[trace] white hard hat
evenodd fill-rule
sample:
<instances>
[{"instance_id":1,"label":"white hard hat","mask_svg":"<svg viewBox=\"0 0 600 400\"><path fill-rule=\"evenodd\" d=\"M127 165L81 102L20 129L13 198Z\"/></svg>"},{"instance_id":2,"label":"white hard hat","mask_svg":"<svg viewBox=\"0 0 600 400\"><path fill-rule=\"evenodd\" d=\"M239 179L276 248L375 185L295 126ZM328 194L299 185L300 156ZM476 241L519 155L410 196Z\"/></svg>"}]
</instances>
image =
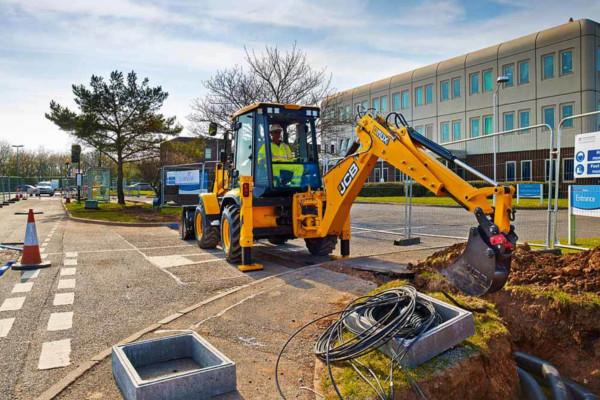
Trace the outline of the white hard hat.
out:
<instances>
[{"instance_id":1,"label":"white hard hat","mask_svg":"<svg viewBox=\"0 0 600 400\"><path fill-rule=\"evenodd\" d=\"M283 131L283 129L281 125L279 124L271 124L270 131L270 132L277 131Z\"/></svg>"}]
</instances>

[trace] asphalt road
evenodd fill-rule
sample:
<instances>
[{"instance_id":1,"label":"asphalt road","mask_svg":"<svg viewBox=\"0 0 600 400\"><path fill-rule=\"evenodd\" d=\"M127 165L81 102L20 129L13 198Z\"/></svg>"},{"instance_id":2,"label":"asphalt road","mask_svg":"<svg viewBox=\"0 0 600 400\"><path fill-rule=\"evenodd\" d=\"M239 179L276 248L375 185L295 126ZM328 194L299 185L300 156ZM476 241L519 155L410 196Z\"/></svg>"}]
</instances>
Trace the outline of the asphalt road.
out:
<instances>
[{"instance_id":1,"label":"asphalt road","mask_svg":"<svg viewBox=\"0 0 600 400\"><path fill-rule=\"evenodd\" d=\"M59 198L44 197L20 202L0 209L0 243L23 241L27 216L14 214L32 208L37 212L36 219L38 238L44 258L52 262L52 267L26 273L10 270L0 277L0 400L33 399L95 355L132 334L176 312L219 293L283 272L288 272L328 260L310 255L301 240L294 240L283 246L260 244L256 246L255 259L265 265L265 270L245 274L223 260L220 249L205 251L198 248L193 241L183 242L178 239L177 231L166 227L140 228L85 224L67 219ZM447 239L424 237L423 244L408 249L393 246L393 239L401 237L404 214L403 205L357 204L352 209L353 236L350 250L354 256L375 256L379 262L407 262L426 257L437 246L446 246L456 241ZM436 207L416 207L413 215L414 231L453 235L467 232L473 221L464 210ZM518 213L524 219L516 222L535 234L534 221L544 215L543 211Z\"/></svg>"}]
</instances>

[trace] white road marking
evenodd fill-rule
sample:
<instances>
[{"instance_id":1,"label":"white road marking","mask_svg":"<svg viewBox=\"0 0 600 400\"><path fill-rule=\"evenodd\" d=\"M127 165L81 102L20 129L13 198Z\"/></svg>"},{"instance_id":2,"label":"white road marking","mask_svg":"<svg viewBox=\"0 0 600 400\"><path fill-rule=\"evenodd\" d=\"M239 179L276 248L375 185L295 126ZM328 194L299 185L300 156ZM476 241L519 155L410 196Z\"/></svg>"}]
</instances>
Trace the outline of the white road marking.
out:
<instances>
[{"instance_id":1,"label":"white road marking","mask_svg":"<svg viewBox=\"0 0 600 400\"><path fill-rule=\"evenodd\" d=\"M58 283L58 289L70 289L75 288L76 280L77 279L60 279Z\"/></svg>"},{"instance_id":2,"label":"white road marking","mask_svg":"<svg viewBox=\"0 0 600 400\"><path fill-rule=\"evenodd\" d=\"M40 248L39 252L40 250L40 253L44 253L45 249L46 248L41 247L43 248Z\"/></svg>"},{"instance_id":3,"label":"white road marking","mask_svg":"<svg viewBox=\"0 0 600 400\"><path fill-rule=\"evenodd\" d=\"M0 312L5 311L11 311L20 310L22 307L25 300L25 297L17 297L13 298L7 298L0 307Z\"/></svg>"},{"instance_id":4,"label":"white road marking","mask_svg":"<svg viewBox=\"0 0 600 400\"><path fill-rule=\"evenodd\" d=\"M156 256L148 257L148 260L155 265L160 268L166 268L184 265L192 264L195 262L183 256L177 255L173 255L169 256Z\"/></svg>"},{"instance_id":5,"label":"white road marking","mask_svg":"<svg viewBox=\"0 0 600 400\"><path fill-rule=\"evenodd\" d=\"M47 331L54 331L71 329L72 327L73 312L59 312L57 313L52 313L50 316L47 327Z\"/></svg>"},{"instance_id":6,"label":"white road marking","mask_svg":"<svg viewBox=\"0 0 600 400\"><path fill-rule=\"evenodd\" d=\"M67 266L76 266L77 264L77 259L65 259L63 262L64 265Z\"/></svg>"},{"instance_id":7,"label":"white road marking","mask_svg":"<svg viewBox=\"0 0 600 400\"><path fill-rule=\"evenodd\" d=\"M70 355L71 347L70 338L57 341L43 343L40 357L38 365L38 369L49 369L67 366L70 364Z\"/></svg>"},{"instance_id":8,"label":"white road marking","mask_svg":"<svg viewBox=\"0 0 600 400\"><path fill-rule=\"evenodd\" d=\"M13 288L11 293L25 293L31 291L33 284L33 282L26 282L24 283L16 283L14 287Z\"/></svg>"},{"instance_id":9,"label":"white road marking","mask_svg":"<svg viewBox=\"0 0 600 400\"><path fill-rule=\"evenodd\" d=\"M34 279L38 277L40 272L39 268L35 270L27 270L22 272L20 279L23 280ZM47 254L44 254L44 256L47 256ZM44 258L46 257L41 257Z\"/></svg>"},{"instance_id":10,"label":"white road marking","mask_svg":"<svg viewBox=\"0 0 600 400\"><path fill-rule=\"evenodd\" d=\"M55 306L68 305L72 305L74 301L74 293L56 293L53 302L54 307Z\"/></svg>"},{"instance_id":11,"label":"white road marking","mask_svg":"<svg viewBox=\"0 0 600 400\"><path fill-rule=\"evenodd\" d=\"M41 246L42 250L43 249L47 246L47 243L43 243Z\"/></svg>"},{"instance_id":12,"label":"white road marking","mask_svg":"<svg viewBox=\"0 0 600 400\"><path fill-rule=\"evenodd\" d=\"M0 338L3 338L7 336L10 331L15 320L15 318L9 318L5 319L0 319Z\"/></svg>"},{"instance_id":13,"label":"white road marking","mask_svg":"<svg viewBox=\"0 0 600 400\"><path fill-rule=\"evenodd\" d=\"M78 257L78 253L76 252L65 252L65 257L68 258L76 258Z\"/></svg>"},{"instance_id":14,"label":"white road marking","mask_svg":"<svg viewBox=\"0 0 600 400\"><path fill-rule=\"evenodd\" d=\"M74 267L70 268L61 268L60 275L63 276L75 275L76 273L76 268Z\"/></svg>"},{"instance_id":15,"label":"white road marking","mask_svg":"<svg viewBox=\"0 0 600 400\"><path fill-rule=\"evenodd\" d=\"M44 241L44 243L46 243L50 241L50 237L47 237Z\"/></svg>"}]
</instances>

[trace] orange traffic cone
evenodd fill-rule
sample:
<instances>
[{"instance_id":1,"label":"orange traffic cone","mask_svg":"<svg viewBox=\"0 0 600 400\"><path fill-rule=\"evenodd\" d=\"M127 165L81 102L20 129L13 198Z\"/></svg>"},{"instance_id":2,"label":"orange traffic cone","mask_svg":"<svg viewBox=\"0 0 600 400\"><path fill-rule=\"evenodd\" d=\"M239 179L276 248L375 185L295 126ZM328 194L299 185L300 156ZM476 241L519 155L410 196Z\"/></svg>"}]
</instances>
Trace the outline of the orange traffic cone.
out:
<instances>
[{"instance_id":1,"label":"orange traffic cone","mask_svg":"<svg viewBox=\"0 0 600 400\"><path fill-rule=\"evenodd\" d=\"M42 262L39 247L33 210L29 209L25 238L24 242L23 251L20 262L12 266L12 269L17 270L34 269L50 267L51 263L49 262Z\"/></svg>"}]
</instances>

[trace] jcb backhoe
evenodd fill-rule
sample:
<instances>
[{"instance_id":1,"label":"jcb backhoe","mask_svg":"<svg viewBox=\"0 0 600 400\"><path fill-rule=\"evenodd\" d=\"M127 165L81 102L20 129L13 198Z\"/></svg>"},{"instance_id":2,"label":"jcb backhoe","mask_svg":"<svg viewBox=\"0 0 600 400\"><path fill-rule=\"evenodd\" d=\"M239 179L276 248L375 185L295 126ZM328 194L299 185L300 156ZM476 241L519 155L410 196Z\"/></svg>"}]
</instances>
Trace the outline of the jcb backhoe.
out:
<instances>
[{"instance_id":1,"label":"jcb backhoe","mask_svg":"<svg viewBox=\"0 0 600 400\"><path fill-rule=\"evenodd\" d=\"M451 152L413 130L401 114L391 113L385 118L357 109L357 140L342 160L321 177L319 167L315 124L320 112L319 107L266 103L256 103L240 110L232 116L233 148L231 156L223 156L215 171L212 192L201 194L197 206L183 206L180 233L182 239L195 238L202 249L215 248L220 242L227 261L236 263L241 262L238 269L245 271L263 268L252 262L252 247L255 240L265 239L274 244L284 244L288 239L303 238L310 253L314 255L330 255L340 239L342 257L350 255L350 209L364 184L379 159L383 159L438 196L449 196L475 216L479 226L471 228L466 249L458 261L441 272L451 283L467 294L478 295L501 289L508 278L512 251L517 239L510 221L514 218L512 203L514 188L502 186L457 159ZM491 187L475 188L444 165L437 158L456 164L489 183ZM216 126L211 123L210 134L216 134ZM495 194L495 207L489 200Z\"/></svg>"}]
</instances>

